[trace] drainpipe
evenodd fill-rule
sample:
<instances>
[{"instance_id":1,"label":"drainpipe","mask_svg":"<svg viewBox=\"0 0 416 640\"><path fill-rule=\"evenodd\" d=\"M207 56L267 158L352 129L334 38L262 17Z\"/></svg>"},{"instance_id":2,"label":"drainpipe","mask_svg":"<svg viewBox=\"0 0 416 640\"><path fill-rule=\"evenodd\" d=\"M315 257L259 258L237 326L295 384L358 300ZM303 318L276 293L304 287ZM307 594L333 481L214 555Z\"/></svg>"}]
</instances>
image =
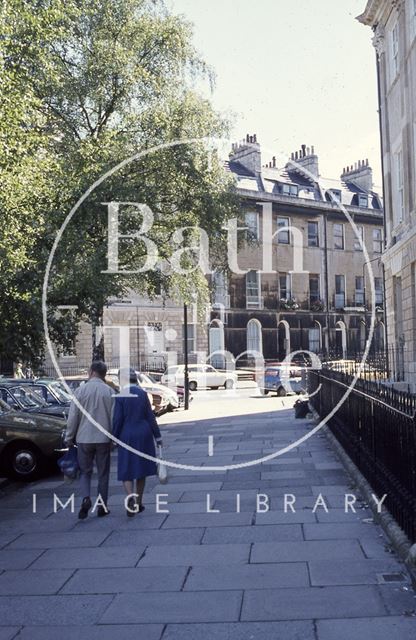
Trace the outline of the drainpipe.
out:
<instances>
[{"instance_id":1,"label":"drainpipe","mask_svg":"<svg viewBox=\"0 0 416 640\"><path fill-rule=\"evenodd\" d=\"M382 117L382 106L381 77L380 56L376 50L376 60L377 80L379 124L381 155L382 177L383 210L384 250L386 247L387 236L386 231L386 203L385 180L384 181L385 173L383 140ZM384 325L384 339L386 358L387 377L390 378L390 367L388 345L388 336L386 298L385 275L385 270L384 263L382 260L383 287Z\"/></svg>"},{"instance_id":2,"label":"drainpipe","mask_svg":"<svg viewBox=\"0 0 416 640\"><path fill-rule=\"evenodd\" d=\"M327 218L325 212L323 216L324 224L324 268L325 290L326 321L327 332L326 333L326 344L327 354L329 357L330 343L330 325L329 302L329 289L328 266L328 246L327 223Z\"/></svg>"}]
</instances>

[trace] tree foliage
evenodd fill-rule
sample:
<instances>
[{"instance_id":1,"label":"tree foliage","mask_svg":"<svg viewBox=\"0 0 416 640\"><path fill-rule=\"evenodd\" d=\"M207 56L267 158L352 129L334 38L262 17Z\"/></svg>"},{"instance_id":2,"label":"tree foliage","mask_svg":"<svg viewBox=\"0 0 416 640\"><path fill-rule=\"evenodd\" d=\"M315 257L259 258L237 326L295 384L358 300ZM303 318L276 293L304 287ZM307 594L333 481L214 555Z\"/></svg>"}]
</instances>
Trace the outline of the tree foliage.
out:
<instances>
[{"instance_id":1,"label":"tree foliage","mask_svg":"<svg viewBox=\"0 0 416 640\"><path fill-rule=\"evenodd\" d=\"M99 324L103 307L109 297L118 297L133 289L153 297L161 285L165 293L189 301L196 295L201 303L207 300L207 281L198 268L189 274L174 274L170 266L176 246L173 241L175 228L201 226L208 232L214 256L223 256L223 224L236 210L236 196L219 160L202 139L221 136L227 132L227 123L192 89L196 78L212 79L211 72L193 48L191 26L181 18L169 13L161 0L7 0L1 15L0 67L2 88L0 102L0 255L2 304L0 308L0 354L34 362L42 357L44 342L40 302L44 270L57 231L76 202L95 181L121 161L157 146L196 138L196 142L163 147L124 166L94 190L79 208L63 234L52 266L48 292L51 337L64 346L71 344L81 318ZM154 225L147 235L156 243L161 260L152 272L118 275L103 274L107 264L107 208L103 203L112 201L145 203L154 211ZM124 240L120 246L120 265L131 270L144 264L146 246L141 240ZM134 207L123 208L122 224L124 233L136 232L141 221ZM55 313L58 305L77 305L71 323ZM189 252L183 259L182 265L196 263ZM191 243L196 233L189 229L184 241Z\"/></svg>"}]
</instances>

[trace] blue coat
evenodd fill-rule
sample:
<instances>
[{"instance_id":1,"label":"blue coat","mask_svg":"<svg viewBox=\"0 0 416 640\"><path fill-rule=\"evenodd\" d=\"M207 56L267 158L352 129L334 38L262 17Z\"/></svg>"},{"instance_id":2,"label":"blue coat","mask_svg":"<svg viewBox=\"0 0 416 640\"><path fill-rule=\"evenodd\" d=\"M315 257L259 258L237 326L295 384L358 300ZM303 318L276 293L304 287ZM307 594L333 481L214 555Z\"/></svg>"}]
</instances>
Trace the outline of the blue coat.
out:
<instances>
[{"instance_id":1,"label":"blue coat","mask_svg":"<svg viewBox=\"0 0 416 640\"><path fill-rule=\"evenodd\" d=\"M155 445L154 440L161 437L159 429L148 398L145 391L135 385L130 385L129 391L134 397L120 395L116 396L113 417L113 434L120 440L138 451L155 457ZM143 458L119 445L118 452L118 481L131 481L157 474L157 467L155 462Z\"/></svg>"}]
</instances>

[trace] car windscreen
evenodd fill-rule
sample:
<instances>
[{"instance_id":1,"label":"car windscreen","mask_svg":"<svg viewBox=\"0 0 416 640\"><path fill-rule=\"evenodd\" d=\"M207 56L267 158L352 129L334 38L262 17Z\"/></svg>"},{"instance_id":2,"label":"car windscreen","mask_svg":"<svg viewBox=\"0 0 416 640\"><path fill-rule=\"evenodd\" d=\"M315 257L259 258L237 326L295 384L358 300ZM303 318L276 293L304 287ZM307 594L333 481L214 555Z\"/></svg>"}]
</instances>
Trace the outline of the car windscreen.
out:
<instances>
[{"instance_id":1,"label":"car windscreen","mask_svg":"<svg viewBox=\"0 0 416 640\"><path fill-rule=\"evenodd\" d=\"M34 408L44 406L46 404L37 394L32 391L28 389L27 390L22 387L13 387L9 389L9 392L17 403L24 408Z\"/></svg>"},{"instance_id":2,"label":"car windscreen","mask_svg":"<svg viewBox=\"0 0 416 640\"><path fill-rule=\"evenodd\" d=\"M70 402L72 398L71 397L60 382L54 382L50 383L49 387L53 392L60 402L66 403Z\"/></svg>"}]
</instances>

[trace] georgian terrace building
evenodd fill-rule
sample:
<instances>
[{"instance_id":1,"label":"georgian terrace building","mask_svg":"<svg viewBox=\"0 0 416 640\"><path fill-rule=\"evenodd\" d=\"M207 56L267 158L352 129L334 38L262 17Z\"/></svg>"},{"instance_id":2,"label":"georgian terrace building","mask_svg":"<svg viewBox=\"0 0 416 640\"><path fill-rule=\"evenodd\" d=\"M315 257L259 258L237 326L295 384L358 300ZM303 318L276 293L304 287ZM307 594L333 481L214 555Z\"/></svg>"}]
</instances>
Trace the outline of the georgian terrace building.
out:
<instances>
[{"instance_id":1,"label":"georgian terrace building","mask_svg":"<svg viewBox=\"0 0 416 640\"><path fill-rule=\"evenodd\" d=\"M361 246L337 201L344 205L354 220L369 252L375 277L377 322L374 344L379 350L384 344L383 303L383 285L380 261L383 239L383 211L379 195L372 190L372 172L367 161L345 168L340 180L321 180L319 188L310 175L319 175L318 156L304 147L293 155L294 166L289 164L281 171L272 164L262 166L260 146L254 137L243 142L234 146L225 170L233 172L242 202L238 265L244 273L239 275L214 272L211 279L212 307L205 324L200 322L195 309L191 307L188 314L188 350L191 363L205 358L201 354L215 354L210 358L214 365L222 366L225 360L216 353L227 349L243 366L250 358L246 352L259 351L266 360L281 359L291 351L302 349L317 352L355 353L363 350L370 318L370 302ZM140 369L161 370L176 357L183 363L184 343L183 308L161 294L150 300L133 293L124 299L109 300L104 312L104 346L106 363L118 369L120 361L119 326L129 326L131 365ZM85 323L77 337L74 351L60 355L58 359L62 372L69 374L89 367L92 348L91 327ZM263 215L265 205L272 205L272 273L262 273ZM302 238L303 273L294 273L294 234ZM46 373L54 373L49 356L44 364Z\"/></svg>"},{"instance_id":2,"label":"georgian terrace building","mask_svg":"<svg viewBox=\"0 0 416 640\"><path fill-rule=\"evenodd\" d=\"M356 354L363 351L370 323L371 305L369 282L361 245L339 204L344 206L354 221L367 248L373 270L376 294L376 327L372 348L384 348L383 283L380 261L383 244L383 211L380 195L373 191L372 172L367 160L344 168L339 180L319 180L319 186L311 176L319 176L319 162L314 150L304 147L294 154L283 170L278 170L275 160L262 166L261 149L256 137L247 135L246 140L233 146L227 167L234 175L243 204L241 215L241 233L248 241L239 249L238 266L243 274L214 273L212 280L212 318L209 330L209 353L225 349L243 360L250 360L250 351L260 352L266 360L280 360L291 351L304 350L320 353ZM263 219L266 202L272 210L272 273L262 273ZM303 246L303 273L294 272L294 254L300 241ZM222 358L214 357L212 362L220 364Z\"/></svg>"},{"instance_id":3,"label":"georgian terrace building","mask_svg":"<svg viewBox=\"0 0 416 640\"><path fill-rule=\"evenodd\" d=\"M376 50L379 85L379 103L385 199L386 246L383 256L385 268L386 310L388 344L394 351L396 365L394 369L395 379L403 381L415 390L416 356L416 0L368 0L364 13L357 19L362 23L371 27L374 32L373 44Z\"/></svg>"}]
</instances>

